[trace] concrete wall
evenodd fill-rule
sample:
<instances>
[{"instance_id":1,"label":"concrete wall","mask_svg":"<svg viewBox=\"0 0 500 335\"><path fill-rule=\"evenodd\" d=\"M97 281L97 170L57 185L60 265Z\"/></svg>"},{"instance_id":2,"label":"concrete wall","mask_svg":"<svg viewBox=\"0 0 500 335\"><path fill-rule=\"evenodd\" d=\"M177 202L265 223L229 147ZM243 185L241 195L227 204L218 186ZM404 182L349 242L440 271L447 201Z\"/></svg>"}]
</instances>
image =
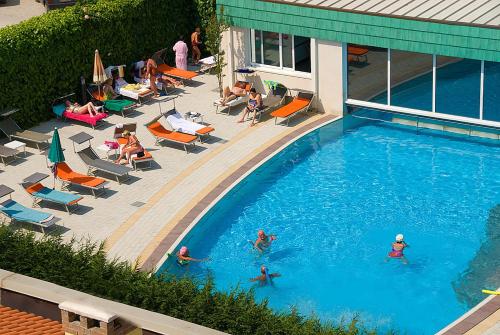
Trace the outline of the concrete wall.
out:
<instances>
[{"instance_id":1,"label":"concrete wall","mask_svg":"<svg viewBox=\"0 0 500 335\"><path fill-rule=\"evenodd\" d=\"M313 106L320 111L342 116L343 108L343 79L342 63L343 51L341 43L311 39L311 75L298 72L269 68L255 67L256 73L251 75L234 74L234 70L238 68L250 67L251 59L251 49L250 30L236 27L231 27L229 31L225 32L223 42L223 47L226 52L226 59L227 65L225 69L224 86L232 86L236 80L248 80L253 82L255 88L261 92L266 92L263 81L268 80L279 82L291 89L298 89L316 92L317 99Z\"/></svg>"}]
</instances>

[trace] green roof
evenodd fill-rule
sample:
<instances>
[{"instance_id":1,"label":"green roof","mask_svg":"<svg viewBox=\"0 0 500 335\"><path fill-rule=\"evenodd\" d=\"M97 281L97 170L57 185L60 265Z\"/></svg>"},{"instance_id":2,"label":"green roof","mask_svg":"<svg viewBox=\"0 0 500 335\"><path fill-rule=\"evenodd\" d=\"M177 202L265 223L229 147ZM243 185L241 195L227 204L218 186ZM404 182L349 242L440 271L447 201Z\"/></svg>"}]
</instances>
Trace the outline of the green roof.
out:
<instances>
[{"instance_id":1,"label":"green roof","mask_svg":"<svg viewBox=\"0 0 500 335\"><path fill-rule=\"evenodd\" d=\"M358 44L432 54L500 62L500 29L454 24L437 23L375 15L362 14L315 7L307 7L281 3L253 0L217 0L217 6L223 5L225 14L232 26L284 33L326 40Z\"/></svg>"}]
</instances>

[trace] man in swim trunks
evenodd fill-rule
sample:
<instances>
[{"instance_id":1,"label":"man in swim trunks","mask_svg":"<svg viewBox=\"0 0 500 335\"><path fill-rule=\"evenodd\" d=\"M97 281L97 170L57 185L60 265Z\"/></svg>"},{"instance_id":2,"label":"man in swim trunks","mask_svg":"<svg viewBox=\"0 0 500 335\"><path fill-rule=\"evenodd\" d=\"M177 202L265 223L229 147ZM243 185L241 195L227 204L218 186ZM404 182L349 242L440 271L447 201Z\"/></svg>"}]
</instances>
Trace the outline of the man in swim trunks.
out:
<instances>
[{"instance_id":1,"label":"man in swim trunks","mask_svg":"<svg viewBox=\"0 0 500 335\"><path fill-rule=\"evenodd\" d=\"M193 33L191 35L192 54L193 62L194 64L198 64L201 57L201 52L199 47L201 44L200 34L201 30L198 26Z\"/></svg>"},{"instance_id":2,"label":"man in swim trunks","mask_svg":"<svg viewBox=\"0 0 500 335\"><path fill-rule=\"evenodd\" d=\"M403 251L408 246L404 240L404 238L403 234L398 234L397 236L396 234L395 242L392 243L392 248L391 252L388 253L388 257L393 258L397 258L401 260L404 264L407 264L408 262L404 255Z\"/></svg>"},{"instance_id":3,"label":"man in swim trunks","mask_svg":"<svg viewBox=\"0 0 500 335\"><path fill-rule=\"evenodd\" d=\"M280 277L282 275L278 273L273 273L269 274L268 271L268 270L263 264L261 267L261 275L258 276L254 278L251 278L250 281L253 282L259 281L262 284L264 284L268 282L268 280L272 279L276 277Z\"/></svg>"},{"instance_id":4,"label":"man in swim trunks","mask_svg":"<svg viewBox=\"0 0 500 335\"><path fill-rule=\"evenodd\" d=\"M207 258L201 259L197 259L189 256L189 250L186 246L182 246L176 255L177 257L177 263L182 266L187 265L192 261L197 262L201 262L206 261L209 259Z\"/></svg>"},{"instance_id":5,"label":"man in swim trunks","mask_svg":"<svg viewBox=\"0 0 500 335\"><path fill-rule=\"evenodd\" d=\"M276 235L266 235L263 230L259 230L258 233L258 237L254 244L254 247L261 252L262 252L271 245L272 241L276 240Z\"/></svg>"}]
</instances>

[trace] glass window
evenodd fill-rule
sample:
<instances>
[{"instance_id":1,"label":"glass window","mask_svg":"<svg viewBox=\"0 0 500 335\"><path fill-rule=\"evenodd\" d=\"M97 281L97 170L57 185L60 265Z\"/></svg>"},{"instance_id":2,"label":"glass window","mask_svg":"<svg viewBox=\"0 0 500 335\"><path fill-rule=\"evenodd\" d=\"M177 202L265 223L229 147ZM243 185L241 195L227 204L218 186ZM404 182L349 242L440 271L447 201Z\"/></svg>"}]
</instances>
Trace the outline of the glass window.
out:
<instances>
[{"instance_id":1,"label":"glass window","mask_svg":"<svg viewBox=\"0 0 500 335\"><path fill-rule=\"evenodd\" d=\"M437 65L436 74L436 112L458 116L474 118L479 118L480 92L480 82L481 62L482 61L441 56L437 56L436 61Z\"/></svg>"},{"instance_id":2,"label":"glass window","mask_svg":"<svg viewBox=\"0 0 500 335\"><path fill-rule=\"evenodd\" d=\"M484 61L484 74L483 117L484 120L487 120L500 122L500 63Z\"/></svg>"},{"instance_id":3,"label":"glass window","mask_svg":"<svg viewBox=\"0 0 500 335\"><path fill-rule=\"evenodd\" d=\"M280 68L292 69L296 71L307 72L311 72L310 47L310 38L257 30L252 31L252 43L253 47L252 54L252 62L259 64L263 64Z\"/></svg>"},{"instance_id":4,"label":"glass window","mask_svg":"<svg viewBox=\"0 0 500 335\"><path fill-rule=\"evenodd\" d=\"M286 68L292 68L293 70L293 58L292 54L293 46L293 40L292 35L282 34L282 58L283 62L282 66Z\"/></svg>"},{"instance_id":5,"label":"glass window","mask_svg":"<svg viewBox=\"0 0 500 335\"><path fill-rule=\"evenodd\" d=\"M253 61L257 63L262 63L262 52L261 54L262 46L262 31L255 31L254 40L254 57Z\"/></svg>"},{"instance_id":6,"label":"glass window","mask_svg":"<svg viewBox=\"0 0 500 335\"><path fill-rule=\"evenodd\" d=\"M387 104L387 61L388 53L386 48L379 48L349 44L347 47L348 61L348 97L352 99L375 102L385 104Z\"/></svg>"},{"instance_id":7,"label":"glass window","mask_svg":"<svg viewBox=\"0 0 500 335\"><path fill-rule=\"evenodd\" d=\"M263 31L263 38L264 60L264 64L274 66L280 66L279 38L279 34L277 33Z\"/></svg>"},{"instance_id":8,"label":"glass window","mask_svg":"<svg viewBox=\"0 0 500 335\"><path fill-rule=\"evenodd\" d=\"M311 43L310 38L299 36L294 36L294 56L295 70L305 72L311 72L311 57L310 59L311 51Z\"/></svg>"},{"instance_id":9,"label":"glass window","mask_svg":"<svg viewBox=\"0 0 500 335\"><path fill-rule=\"evenodd\" d=\"M432 92L433 86L432 65L433 67L432 55L419 53L395 50L391 49L391 64L390 68L391 92L391 105L427 111L432 111Z\"/></svg>"}]
</instances>

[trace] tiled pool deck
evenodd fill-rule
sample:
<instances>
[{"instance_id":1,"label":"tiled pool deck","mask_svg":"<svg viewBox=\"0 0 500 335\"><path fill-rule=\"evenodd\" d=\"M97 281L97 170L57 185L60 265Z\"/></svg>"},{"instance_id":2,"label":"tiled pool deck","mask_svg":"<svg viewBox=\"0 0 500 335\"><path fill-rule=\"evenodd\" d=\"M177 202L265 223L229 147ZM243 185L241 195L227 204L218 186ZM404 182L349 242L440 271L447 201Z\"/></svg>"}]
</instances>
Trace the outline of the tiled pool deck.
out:
<instances>
[{"instance_id":1,"label":"tiled pool deck","mask_svg":"<svg viewBox=\"0 0 500 335\"><path fill-rule=\"evenodd\" d=\"M291 122L289 127L275 125L273 120L265 119L255 127L249 127L249 122L237 123L239 117L236 108L230 116L216 113L212 103L218 96L215 76L203 75L196 79L193 86L184 88L174 103L181 114L190 111L203 113L205 122L215 127L214 135L204 143L197 143L196 149L186 155L182 147L175 145L155 146L153 138L143 125L159 114L159 103L163 111L173 107L173 102L160 102L152 100L137 108L137 112L125 118L120 115L113 114L107 119L108 124L96 130L77 124L54 119L38 126L34 129L49 134L56 125L59 130L67 162L74 170L85 173L86 167L73 151L73 147L69 137L83 131L95 136L92 144L94 148L111 139L113 134L114 124L136 122L138 126L137 136L155 159L153 169L143 171L132 172L130 180L121 184L111 181L104 196L96 198L86 193L80 207L70 216L60 207L43 205L42 210L50 212L61 218L64 239L90 239L94 241L104 241L110 256L137 263L144 269L153 269L165 254L191 224L203 215L209 207L233 185L289 142L317 127L334 119L334 115L311 114L306 117L298 117ZM27 206L31 205L31 199L18 183L34 172L51 173L46 166L46 158L35 149L28 148L28 156L0 169L0 182L16 189L12 198ZM498 318L499 298L495 299L496 312L488 316ZM44 184L52 186L52 179L47 179ZM485 321L485 316L477 322Z\"/></svg>"}]
</instances>

